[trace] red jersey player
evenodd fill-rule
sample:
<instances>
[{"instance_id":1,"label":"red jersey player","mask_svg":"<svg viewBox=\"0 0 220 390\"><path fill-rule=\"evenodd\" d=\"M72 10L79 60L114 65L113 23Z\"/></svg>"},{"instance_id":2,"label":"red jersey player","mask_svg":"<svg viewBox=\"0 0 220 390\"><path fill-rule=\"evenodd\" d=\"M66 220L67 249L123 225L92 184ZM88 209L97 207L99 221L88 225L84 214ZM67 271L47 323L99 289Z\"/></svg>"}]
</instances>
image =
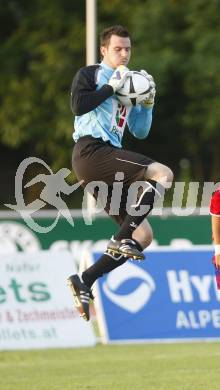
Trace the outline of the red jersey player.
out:
<instances>
[{"instance_id":1,"label":"red jersey player","mask_svg":"<svg viewBox=\"0 0 220 390\"><path fill-rule=\"evenodd\" d=\"M220 291L220 187L218 190L213 193L211 200L210 206L210 210L212 225L212 233L215 250L215 255L213 261L215 268L217 286Z\"/></svg>"}]
</instances>

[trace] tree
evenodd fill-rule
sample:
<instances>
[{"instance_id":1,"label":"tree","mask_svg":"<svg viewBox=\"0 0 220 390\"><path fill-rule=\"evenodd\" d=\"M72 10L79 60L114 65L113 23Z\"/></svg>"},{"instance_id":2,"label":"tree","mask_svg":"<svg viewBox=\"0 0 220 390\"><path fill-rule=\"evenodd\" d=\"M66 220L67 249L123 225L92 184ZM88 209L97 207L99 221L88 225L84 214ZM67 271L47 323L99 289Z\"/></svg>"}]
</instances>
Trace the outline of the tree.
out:
<instances>
[{"instance_id":1,"label":"tree","mask_svg":"<svg viewBox=\"0 0 220 390\"><path fill-rule=\"evenodd\" d=\"M1 14L5 21L5 25L10 26L5 32L4 41L1 47L0 56L2 70L3 82L0 87L1 104L0 117L0 134L1 142L13 148L18 148L26 144L29 153L35 153L46 156L49 162L56 168L64 164L69 164L72 145L72 117L69 106L70 92L70 86L73 75L85 60L84 51L85 41L84 10L80 4L66 0L50 0L46 2L39 0L32 2L25 0L10 0L5 4L1 6Z\"/></svg>"},{"instance_id":2,"label":"tree","mask_svg":"<svg viewBox=\"0 0 220 390\"><path fill-rule=\"evenodd\" d=\"M213 0L208 3L203 0L189 0L185 3L173 0L162 0L158 3L152 0L140 1L132 11L133 32L135 47L134 60L133 64L134 68L146 66L149 72L155 76L157 87L157 93L153 129L149 139L150 143L143 147L143 153L149 148L156 157L168 162L173 168L178 177L178 163L183 158L187 158L191 164L191 178L202 180L208 179L218 181L220 156L219 149L220 138L218 136L220 121L220 113L217 107L220 78L218 67L220 28L220 1Z\"/></svg>"},{"instance_id":3,"label":"tree","mask_svg":"<svg viewBox=\"0 0 220 390\"><path fill-rule=\"evenodd\" d=\"M220 6L219 0L212 0L208 3L203 0L188 0L184 2L173 0L134 0L130 2L123 0L113 0L109 2L98 0L98 32L109 25L120 24L127 26L132 35L133 49L131 69L145 69L155 77L157 89L153 126L147 141L135 141L128 133L125 138L126 147L135 149L168 165L175 171L176 180L181 178L182 173L179 163L184 157L190 162L189 179L204 180L219 180L220 150L220 140L218 136L220 121L220 112L218 108L218 92L220 84L219 68ZM19 160L31 155L44 158L54 170L66 166L71 168L72 134L73 120L69 105L70 86L73 76L79 68L85 64L85 1L77 2L66 0L36 0L32 3L28 0L8 0L0 3L0 27L1 37L0 56L1 72L0 95L0 147L3 151L2 156L11 151L16 151L16 158L13 164L13 170Z\"/></svg>"}]
</instances>

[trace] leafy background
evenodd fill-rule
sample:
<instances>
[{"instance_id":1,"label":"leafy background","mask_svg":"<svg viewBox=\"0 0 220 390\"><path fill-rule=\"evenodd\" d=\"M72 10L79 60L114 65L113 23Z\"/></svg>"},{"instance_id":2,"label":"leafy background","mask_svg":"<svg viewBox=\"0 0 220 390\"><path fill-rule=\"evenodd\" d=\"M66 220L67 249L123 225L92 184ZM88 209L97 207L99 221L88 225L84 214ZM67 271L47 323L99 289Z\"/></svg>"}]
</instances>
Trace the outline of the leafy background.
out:
<instances>
[{"instance_id":1,"label":"leafy background","mask_svg":"<svg viewBox=\"0 0 220 390\"><path fill-rule=\"evenodd\" d=\"M147 155L171 167L175 172L175 180L220 181L220 139L219 135L220 123L219 97L220 85L219 59L220 51L220 0L188 0L184 2L176 0L134 0L130 1L118 0L105 1L97 0L98 33L105 27L115 24L124 24L131 32L133 48L130 69L145 69L154 76L157 86L157 93L153 125L149 137L145 140L137 140L126 134L123 146ZM0 178L1 182L0 207L14 200L14 176L19 163L26 157L33 156L41 158L56 171L62 167L71 168L73 118L70 110L69 95L72 79L77 70L85 64L85 1L65 0L10 0L0 1L0 67L1 71L0 88L0 155L1 163ZM79 207L80 191L69 200L71 207ZM74 182L74 174L68 178L70 182Z\"/></svg>"}]
</instances>

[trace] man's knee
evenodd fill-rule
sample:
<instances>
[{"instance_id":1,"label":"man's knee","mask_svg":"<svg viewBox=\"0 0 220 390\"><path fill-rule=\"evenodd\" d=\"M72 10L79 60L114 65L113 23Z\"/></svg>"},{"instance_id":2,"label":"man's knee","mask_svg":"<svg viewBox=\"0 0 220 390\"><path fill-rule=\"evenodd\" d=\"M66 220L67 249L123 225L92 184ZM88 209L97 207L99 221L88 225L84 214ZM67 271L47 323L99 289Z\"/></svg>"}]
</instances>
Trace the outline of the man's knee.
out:
<instances>
[{"instance_id":1,"label":"man's knee","mask_svg":"<svg viewBox=\"0 0 220 390\"><path fill-rule=\"evenodd\" d=\"M158 163L153 163L146 169L144 177L146 181L147 180L153 180L159 183L166 188L170 188L172 184L174 176L172 170L168 167L162 164Z\"/></svg>"},{"instance_id":2,"label":"man's knee","mask_svg":"<svg viewBox=\"0 0 220 390\"><path fill-rule=\"evenodd\" d=\"M172 171L169 167L164 166L164 169L161 171L160 176L159 176L157 181L166 188L170 188L172 184L174 177L174 175Z\"/></svg>"}]
</instances>

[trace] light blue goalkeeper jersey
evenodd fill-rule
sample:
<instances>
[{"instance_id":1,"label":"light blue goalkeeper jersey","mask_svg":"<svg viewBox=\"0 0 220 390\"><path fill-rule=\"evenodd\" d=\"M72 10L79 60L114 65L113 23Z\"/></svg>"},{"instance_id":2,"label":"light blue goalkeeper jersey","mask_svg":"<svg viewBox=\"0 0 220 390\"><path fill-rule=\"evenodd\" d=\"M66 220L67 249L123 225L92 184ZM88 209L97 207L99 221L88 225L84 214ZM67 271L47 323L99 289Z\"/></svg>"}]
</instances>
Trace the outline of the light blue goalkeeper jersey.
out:
<instances>
[{"instance_id":1,"label":"light blue goalkeeper jersey","mask_svg":"<svg viewBox=\"0 0 220 390\"><path fill-rule=\"evenodd\" d=\"M133 134L136 138L141 139L145 138L149 133L152 121L152 108L146 108L140 105L133 107L125 107L119 102L115 95L112 95L99 104L95 104L95 108L91 109L92 105L90 103L89 111L75 117L73 139L77 142L79 138L88 135L90 135L95 138L102 138L104 142L109 141L113 146L121 148L123 146L121 145L126 123L131 134ZM92 91L96 90L105 89L103 86L107 84L114 71L115 70L107 66L104 62L93 66L82 68L83 72L78 72L76 85L81 85L81 92L79 87L77 87L78 91L72 91L73 94L82 93L85 101L86 91L91 98L92 98Z\"/></svg>"}]
</instances>

